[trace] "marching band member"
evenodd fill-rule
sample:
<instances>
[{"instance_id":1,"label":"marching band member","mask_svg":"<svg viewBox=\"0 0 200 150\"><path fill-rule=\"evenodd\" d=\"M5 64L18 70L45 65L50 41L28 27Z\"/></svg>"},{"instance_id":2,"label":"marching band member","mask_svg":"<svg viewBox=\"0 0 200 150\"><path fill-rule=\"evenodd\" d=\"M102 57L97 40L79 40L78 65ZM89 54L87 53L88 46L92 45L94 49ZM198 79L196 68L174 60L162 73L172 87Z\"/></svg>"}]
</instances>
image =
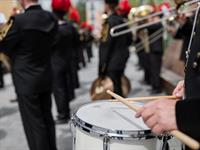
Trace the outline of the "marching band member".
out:
<instances>
[{"instance_id":1,"label":"marching band member","mask_svg":"<svg viewBox=\"0 0 200 150\"><path fill-rule=\"evenodd\" d=\"M199 26L200 26L199 16L198 14L197 21L194 25L195 25L194 31L192 31L192 43L191 48L188 49L187 54L188 54L187 59L185 76L185 80L179 83L175 89L173 93L182 100L176 101L167 99L163 99L155 101L148 103L141 108L137 113L136 117L142 117L145 123L151 128L154 133L159 134L176 129L180 130L197 140L200 141L200 111L199 107L200 105L200 95L199 91L200 87L200 82L199 78L200 74L200 43L199 45L200 40L199 38L200 34L200 30ZM188 150L190 148L185 148ZM182 96L185 95L185 97Z\"/></svg>"},{"instance_id":2,"label":"marching band member","mask_svg":"<svg viewBox=\"0 0 200 150\"><path fill-rule=\"evenodd\" d=\"M124 72L126 65L126 63L129 57L129 44L130 46L132 40L131 36L127 36L130 34L123 35L118 37L112 37L110 34L110 30L111 28L124 22L122 17L118 15L117 16L116 9L118 4L118 0L105 0L105 6L106 12L108 16L105 26L106 28L106 32L103 43L99 43L101 44L99 45L104 44L103 49L100 49L100 63L99 61L100 70L99 75L105 75L110 77L113 82L114 86L114 91L119 94L122 94L121 83L121 78Z\"/></svg>"},{"instance_id":3,"label":"marching band member","mask_svg":"<svg viewBox=\"0 0 200 150\"><path fill-rule=\"evenodd\" d=\"M93 31L93 26L92 25L88 25L87 30L87 37L86 52L87 52L88 62L91 62L91 58L93 57L93 53L92 46L94 38L92 33Z\"/></svg>"},{"instance_id":4,"label":"marching band member","mask_svg":"<svg viewBox=\"0 0 200 150\"><path fill-rule=\"evenodd\" d=\"M12 17L7 25L7 34L2 35L3 38L0 38L0 48L4 53L10 57L12 66L12 74L18 101L19 107L20 112L26 136L30 150L56 150L55 129L54 121L52 116L51 109L51 92L52 88L51 67L51 55L52 45L57 28L57 23L55 19L51 13L44 11L38 3L37 4L38 0L19 0L20 3L25 10L25 12Z\"/></svg>"},{"instance_id":5,"label":"marching band member","mask_svg":"<svg viewBox=\"0 0 200 150\"><path fill-rule=\"evenodd\" d=\"M80 83L79 79L78 70L80 69L79 66L79 61L80 57L79 59L80 43L80 38L79 31L80 15L77 9L78 8L72 7L70 7L69 14L69 19L74 28L75 29L73 35L74 33L74 37L75 35L77 40L78 39L76 42L76 46L74 48L73 53L72 68L71 67L73 74L73 81L74 87L75 89L80 87Z\"/></svg>"},{"instance_id":6,"label":"marching band member","mask_svg":"<svg viewBox=\"0 0 200 150\"><path fill-rule=\"evenodd\" d=\"M162 58L164 50L163 43L163 27L161 23L159 23L160 18L155 16L153 17L149 17L146 19L138 23L139 25L145 23L151 23L155 22L156 23L140 29L140 30L137 31L137 36L135 41L136 45L136 51L138 55L139 60L139 64L143 67L144 71L144 83L148 84L152 86L151 93L153 94L157 94L162 92L162 89L160 75L162 64ZM135 17L140 18L148 15L154 12L154 8L150 5L145 5L138 8L137 9L135 13ZM155 38L156 36L156 40L152 39L151 35L156 35L152 38Z\"/></svg>"},{"instance_id":7,"label":"marching band member","mask_svg":"<svg viewBox=\"0 0 200 150\"><path fill-rule=\"evenodd\" d=\"M66 123L69 121L70 117L70 111L69 104L70 100L74 99L75 95L74 91L75 87L73 80L74 76L74 72L72 72L72 68L76 66L73 63L74 52L76 48L79 38L77 35L77 32L75 28L71 22L67 21L65 21L64 17L69 9L71 2L68 0L63 1L53 0L52 5L53 11L56 16L58 20L58 30L54 44L53 51L52 61L53 75L53 91L56 103L58 114L56 122L58 124Z\"/></svg>"},{"instance_id":8,"label":"marching band member","mask_svg":"<svg viewBox=\"0 0 200 150\"><path fill-rule=\"evenodd\" d=\"M162 63L162 59L164 51L163 36L162 37L163 31L162 29L163 27L161 23L157 23L147 27L147 29L149 37L153 34L158 31L161 31L158 33L162 35L155 41L149 44L150 49L149 53L150 71L150 76L152 89L151 92L153 94L157 94L162 92L162 88L160 75L161 71ZM151 22L155 22L159 20L161 18L157 17L150 17L148 21Z\"/></svg>"},{"instance_id":9,"label":"marching band member","mask_svg":"<svg viewBox=\"0 0 200 150\"><path fill-rule=\"evenodd\" d=\"M187 17L186 14L182 14L178 16L177 21L179 24L180 25L174 37L177 39L181 39L183 40L183 44L181 52L180 59L181 60L185 62L186 62L186 54L185 56L189 43L190 39L190 35L192 30L193 16Z\"/></svg>"}]
</instances>

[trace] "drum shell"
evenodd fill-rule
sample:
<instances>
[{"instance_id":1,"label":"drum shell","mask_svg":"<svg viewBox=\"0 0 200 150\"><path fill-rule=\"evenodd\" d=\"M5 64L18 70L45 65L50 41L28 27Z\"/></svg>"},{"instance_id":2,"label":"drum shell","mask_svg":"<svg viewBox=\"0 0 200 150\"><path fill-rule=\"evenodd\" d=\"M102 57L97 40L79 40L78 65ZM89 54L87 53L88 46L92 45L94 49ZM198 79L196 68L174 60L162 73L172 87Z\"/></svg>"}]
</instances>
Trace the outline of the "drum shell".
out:
<instances>
[{"instance_id":1,"label":"drum shell","mask_svg":"<svg viewBox=\"0 0 200 150\"><path fill-rule=\"evenodd\" d=\"M156 150L157 144L157 139L155 138L151 139L145 139L129 141L121 140L113 140L111 139L108 144L109 150ZM92 136L87 133L83 131L78 128L76 128L76 136L75 141L74 150L106 150L104 149L103 148L103 137L98 137Z\"/></svg>"},{"instance_id":2,"label":"drum shell","mask_svg":"<svg viewBox=\"0 0 200 150\"><path fill-rule=\"evenodd\" d=\"M112 128L104 126L104 127L100 125L100 127L97 123L96 125L91 122L91 120L103 120L107 125L106 117L107 119L111 118L107 116L107 113L103 113L107 110L104 110L100 107L97 107L102 104L107 107L109 105L115 109L117 109L118 104L106 101L99 101L101 102L97 102L85 105L86 107L82 106L83 110L77 111L78 113L74 114L72 118L73 125L74 146L74 150L108 150L102 147L106 146L105 145L104 141L107 140L109 141L105 144L109 147L109 150L156 150L157 144L157 137L153 135L149 129L143 128L145 129L142 128L138 130L130 128L125 128L117 127L120 125L116 125L116 127L111 126L113 127ZM98 111L94 111L94 109L102 110L101 112L99 116L94 115L88 115L90 114L94 114L100 112ZM112 117L111 119L113 120L117 119ZM120 105L120 107L125 107L122 105ZM92 111L88 110L91 108ZM85 118L90 118L89 120ZM92 106L93 107L88 107L88 106ZM132 112L130 112L131 116ZM85 115L86 112L86 117ZM99 117L102 116L101 118Z\"/></svg>"}]
</instances>

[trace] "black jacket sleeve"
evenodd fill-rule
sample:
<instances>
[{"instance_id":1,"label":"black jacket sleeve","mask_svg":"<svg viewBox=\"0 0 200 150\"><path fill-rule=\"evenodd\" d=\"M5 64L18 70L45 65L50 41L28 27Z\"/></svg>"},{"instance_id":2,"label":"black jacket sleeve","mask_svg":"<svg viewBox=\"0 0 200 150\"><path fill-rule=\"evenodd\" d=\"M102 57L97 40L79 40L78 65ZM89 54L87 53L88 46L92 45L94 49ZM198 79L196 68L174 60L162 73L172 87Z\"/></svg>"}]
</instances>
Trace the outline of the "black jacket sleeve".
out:
<instances>
[{"instance_id":1,"label":"black jacket sleeve","mask_svg":"<svg viewBox=\"0 0 200 150\"><path fill-rule=\"evenodd\" d=\"M193 25L193 19L192 18L188 18L186 22L183 26L179 28L175 36L173 37L176 39L182 39L184 35L185 36L186 36L190 38L191 33Z\"/></svg>"},{"instance_id":2,"label":"black jacket sleeve","mask_svg":"<svg viewBox=\"0 0 200 150\"><path fill-rule=\"evenodd\" d=\"M20 38L18 37L20 36L18 26L17 28L17 24L14 18L12 18L13 23L12 24L12 25L4 39L1 41L0 42L0 50L7 55L10 56L10 55L15 48L15 47L17 44Z\"/></svg>"},{"instance_id":3,"label":"black jacket sleeve","mask_svg":"<svg viewBox=\"0 0 200 150\"><path fill-rule=\"evenodd\" d=\"M186 100L178 101L176 105L176 119L178 128L185 133L189 135L198 140L200 140L200 99L192 99L188 100L188 99Z\"/></svg>"}]
</instances>

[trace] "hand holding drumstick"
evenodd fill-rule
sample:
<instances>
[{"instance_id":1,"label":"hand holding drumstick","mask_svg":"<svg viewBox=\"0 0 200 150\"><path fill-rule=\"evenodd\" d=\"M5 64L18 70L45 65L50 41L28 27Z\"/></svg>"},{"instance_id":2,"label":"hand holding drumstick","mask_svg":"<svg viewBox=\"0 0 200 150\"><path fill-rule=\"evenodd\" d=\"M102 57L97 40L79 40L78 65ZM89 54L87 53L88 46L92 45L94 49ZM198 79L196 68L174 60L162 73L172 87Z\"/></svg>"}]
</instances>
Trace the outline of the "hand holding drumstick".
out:
<instances>
[{"instance_id":1,"label":"hand holding drumstick","mask_svg":"<svg viewBox=\"0 0 200 150\"><path fill-rule=\"evenodd\" d=\"M184 80L180 81L179 81L176 87L173 92L173 95L177 97L182 99L183 98L185 87L184 89L185 84L184 86Z\"/></svg>"},{"instance_id":2,"label":"hand holding drumstick","mask_svg":"<svg viewBox=\"0 0 200 150\"><path fill-rule=\"evenodd\" d=\"M170 133L182 142L192 149L194 149L196 150L200 148L200 146L199 142L195 140L183 133L177 130L176 120L175 115L175 106L177 101L166 100L156 101L151 102L141 108L132 104L125 99L118 95L108 90L107 93L117 99L125 105L131 109L137 112L136 117L144 117L143 119L144 121L152 130L154 132L157 134L161 134L166 131L170 131ZM168 118L167 122L166 119L166 118Z\"/></svg>"},{"instance_id":3,"label":"hand holding drumstick","mask_svg":"<svg viewBox=\"0 0 200 150\"><path fill-rule=\"evenodd\" d=\"M148 127L152 129L152 133L153 132L159 135L166 131L176 130L178 129L177 126L175 115L175 106L177 101L175 99L174 101L166 99L164 99L160 100L152 101L146 104L142 107L138 109L136 116L137 118L142 117L144 122Z\"/></svg>"}]
</instances>

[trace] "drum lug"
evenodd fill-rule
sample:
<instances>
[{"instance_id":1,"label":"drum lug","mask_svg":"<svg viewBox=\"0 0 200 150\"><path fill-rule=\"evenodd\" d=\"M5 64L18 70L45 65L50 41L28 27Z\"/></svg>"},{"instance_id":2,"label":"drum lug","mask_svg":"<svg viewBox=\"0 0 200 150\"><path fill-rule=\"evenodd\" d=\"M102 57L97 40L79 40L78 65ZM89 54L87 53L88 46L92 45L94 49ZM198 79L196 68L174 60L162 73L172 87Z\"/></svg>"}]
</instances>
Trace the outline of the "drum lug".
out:
<instances>
[{"instance_id":1,"label":"drum lug","mask_svg":"<svg viewBox=\"0 0 200 150\"><path fill-rule=\"evenodd\" d=\"M105 135L103 139L103 150L109 150L110 148L110 144L109 146L110 141L110 137L107 135Z\"/></svg>"},{"instance_id":2,"label":"drum lug","mask_svg":"<svg viewBox=\"0 0 200 150\"><path fill-rule=\"evenodd\" d=\"M75 149L76 141L76 129L75 131L76 123L74 117L72 117L69 123L70 125L70 129L72 134L73 140L73 148L71 149L75 150L76 148Z\"/></svg>"}]
</instances>

